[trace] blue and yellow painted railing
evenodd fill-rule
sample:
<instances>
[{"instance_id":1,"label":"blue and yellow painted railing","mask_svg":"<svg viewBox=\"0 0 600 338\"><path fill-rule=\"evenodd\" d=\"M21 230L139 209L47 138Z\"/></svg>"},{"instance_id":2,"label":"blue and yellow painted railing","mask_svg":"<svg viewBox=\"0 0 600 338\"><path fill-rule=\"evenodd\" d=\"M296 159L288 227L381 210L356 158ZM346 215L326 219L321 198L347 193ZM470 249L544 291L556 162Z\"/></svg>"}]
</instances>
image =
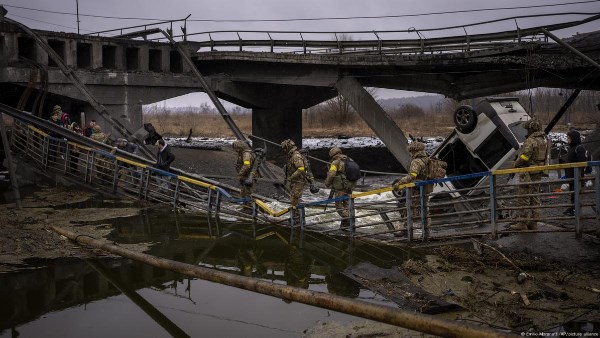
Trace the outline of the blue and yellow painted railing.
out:
<instances>
[{"instance_id":1,"label":"blue and yellow painted railing","mask_svg":"<svg viewBox=\"0 0 600 338\"><path fill-rule=\"evenodd\" d=\"M425 186L433 184L483 177L491 177L528 172L559 170L570 168L583 168L587 166L600 166L600 161L590 161L586 162L570 163L499 170L462 175L398 185L395 189L418 188L422 191ZM138 162L118 155L114 155L106 151L92 148L71 141L67 141L69 145L76 147L80 150L96 153L101 155L130 165L139 168L155 172L163 176L168 176L187 183L200 187L208 189L210 194L212 192L232 203L241 203L248 201L245 199L235 198L226 190L211 183L183 175L176 174L168 172L155 168L150 165ZM365 192L354 193L350 196L346 196L306 203L297 206L298 209L302 209L337 202L335 201L348 200L353 206L353 200L392 191L394 187L389 186ZM256 207L261 209L265 213L274 217L280 217L291 211L293 207L287 207L279 211L271 209L265 201L259 199L254 199ZM29 129L43 137L51 137L46 132L32 125L26 125ZM495 180L490 179L490 196L494 196L495 192ZM600 205L600 192L596 187L596 203ZM492 211L495 207L495 200L491 197L490 202ZM579 175L575 175L575 181L580 180ZM580 189L579 184L575 184L575 190ZM596 170L596 179L598 179L598 173L600 170ZM579 199L577 191L574 198ZM490 221L494 223L495 215ZM425 195L421 193L421 199ZM580 212L578 211L576 207L576 213Z\"/></svg>"}]
</instances>

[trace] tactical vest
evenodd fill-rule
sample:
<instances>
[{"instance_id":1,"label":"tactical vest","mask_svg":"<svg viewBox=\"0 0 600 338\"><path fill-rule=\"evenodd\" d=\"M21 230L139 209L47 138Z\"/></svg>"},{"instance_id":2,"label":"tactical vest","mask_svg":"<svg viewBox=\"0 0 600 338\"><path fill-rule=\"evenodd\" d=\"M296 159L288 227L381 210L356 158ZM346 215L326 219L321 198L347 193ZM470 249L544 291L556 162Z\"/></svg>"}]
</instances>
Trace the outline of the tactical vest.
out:
<instances>
[{"instance_id":1,"label":"tactical vest","mask_svg":"<svg viewBox=\"0 0 600 338\"><path fill-rule=\"evenodd\" d=\"M535 136L532 141L535 141L535 147L532 155L532 159L531 159L534 163L531 164L542 165L545 163L545 162L547 154L546 139L542 136Z\"/></svg>"}]
</instances>

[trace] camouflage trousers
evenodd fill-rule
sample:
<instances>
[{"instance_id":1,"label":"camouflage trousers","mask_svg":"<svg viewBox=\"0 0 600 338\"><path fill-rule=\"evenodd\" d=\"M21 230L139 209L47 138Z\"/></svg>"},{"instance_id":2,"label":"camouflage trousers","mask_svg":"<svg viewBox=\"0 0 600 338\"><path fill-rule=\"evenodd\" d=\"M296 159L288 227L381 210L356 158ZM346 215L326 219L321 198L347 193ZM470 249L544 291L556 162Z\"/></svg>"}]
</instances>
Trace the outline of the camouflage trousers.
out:
<instances>
[{"instance_id":1,"label":"camouflage trousers","mask_svg":"<svg viewBox=\"0 0 600 338\"><path fill-rule=\"evenodd\" d=\"M519 209L518 212L518 218L523 219L528 219L528 221L521 221L527 224L534 225L540 217L540 210L541 200L539 194L539 184L528 184L524 185L519 185L518 190L519 197L518 198L518 207L529 207L531 208ZM521 183L534 182L538 183L542 177L542 172L529 173L531 172L519 173L519 179ZM532 195L530 196L523 196L525 195Z\"/></svg>"},{"instance_id":2,"label":"camouflage trousers","mask_svg":"<svg viewBox=\"0 0 600 338\"><path fill-rule=\"evenodd\" d=\"M243 183L244 180L240 180L240 194L241 198L251 198L251 196L253 192L254 185L248 186L244 184Z\"/></svg>"},{"instance_id":3,"label":"camouflage trousers","mask_svg":"<svg viewBox=\"0 0 600 338\"><path fill-rule=\"evenodd\" d=\"M290 184L290 202L292 207L296 207L300 203L303 192L307 185L307 183L303 181L291 181ZM293 209L293 217L298 220L299 220L299 213L297 209Z\"/></svg>"},{"instance_id":4,"label":"camouflage trousers","mask_svg":"<svg viewBox=\"0 0 600 338\"><path fill-rule=\"evenodd\" d=\"M350 216L349 209L349 205L348 200L343 200L341 201L336 201L335 204L336 210L339 215L343 218L347 218ZM352 194L352 191L336 190L334 193L333 197L336 198L344 196L348 196Z\"/></svg>"}]
</instances>

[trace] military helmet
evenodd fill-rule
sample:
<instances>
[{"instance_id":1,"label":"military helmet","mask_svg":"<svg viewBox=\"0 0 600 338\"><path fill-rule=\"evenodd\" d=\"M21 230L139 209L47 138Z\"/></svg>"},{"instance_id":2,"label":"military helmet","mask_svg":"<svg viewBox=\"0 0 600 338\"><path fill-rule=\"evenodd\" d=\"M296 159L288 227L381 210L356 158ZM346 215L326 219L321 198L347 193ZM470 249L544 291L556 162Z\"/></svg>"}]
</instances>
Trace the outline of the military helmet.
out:
<instances>
[{"instance_id":1,"label":"military helmet","mask_svg":"<svg viewBox=\"0 0 600 338\"><path fill-rule=\"evenodd\" d=\"M537 118L531 118L530 120L526 121L523 125L524 128L535 132L537 131L541 131L542 129L541 124Z\"/></svg>"},{"instance_id":2,"label":"military helmet","mask_svg":"<svg viewBox=\"0 0 600 338\"><path fill-rule=\"evenodd\" d=\"M62 114L62 110L60 106L59 105L55 105L53 108L52 115L58 114Z\"/></svg>"},{"instance_id":3,"label":"military helmet","mask_svg":"<svg viewBox=\"0 0 600 338\"><path fill-rule=\"evenodd\" d=\"M425 149L425 144L421 142L417 141L413 141L407 148L408 151L412 153L422 151L426 150Z\"/></svg>"},{"instance_id":4,"label":"military helmet","mask_svg":"<svg viewBox=\"0 0 600 338\"><path fill-rule=\"evenodd\" d=\"M100 125L96 124L92 129L94 133L98 133L102 131L102 129Z\"/></svg>"},{"instance_id":5,"label":"military helmet","mask_svg":"<svg viewBox=\"0 0 600 338\"><path fill-rule=\"evenodd\" d=\"M341 154L342 152L342 150L338 147L335 146L331 148L329 152L329 156L332 157L338 154Z\"/></svg>"},{"instance_id":6,"label":"military helmet","mask_svg":"<svg viewBox=\"0 0 600 338\"><path fill-rule=\"evenodd\" d=\"M296 146L294 142L290 139L285 139L287 140L282 141L281 146L283 150L287 152L288 151L294 147Z\"/></svg>"}]
</instances>

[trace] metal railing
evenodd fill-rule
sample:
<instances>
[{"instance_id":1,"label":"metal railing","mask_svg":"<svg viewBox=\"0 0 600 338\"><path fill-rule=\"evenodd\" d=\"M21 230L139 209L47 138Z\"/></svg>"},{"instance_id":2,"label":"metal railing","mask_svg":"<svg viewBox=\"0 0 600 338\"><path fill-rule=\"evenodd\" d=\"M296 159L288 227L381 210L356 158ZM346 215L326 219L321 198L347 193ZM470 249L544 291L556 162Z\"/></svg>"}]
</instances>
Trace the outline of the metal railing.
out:
<instances>
[{"instance_id":1,"label":"metal railing","mask_svg":"<svg viewBox=\"0 0 600 338\"><path fill-rule=\"evenodd\" d=\"M164 36L156 36L161 28L166 26L171 39L188 42L196 48L208 48L213 51L217 48L228 48L240 51L251 49L258 49L264 51L288 53L345 54L371 54L402 53L406 54L421 53L470 52L480 50L501 48L526 41L548 41L542 30L554 31L577 26L600 19L600 14L596 12L563 12L513 16L460 25L430 28L416 28L388 30L338 31L295 31L255 30L225 30L188 33L187 22L196 21L188 18L162 21L152 23L91 33L86 35L126 38L142 37L150 41L166 41ZM584 16L584 19L528 28L520 28L518 21L536 18L564 17L568 15L575 16ZM466 30L474 28L481 32L482 26L503 22L514 23L516 29L494 33L471 34ZM183 22L182 34L174 34L173 23ZM461 32L454 36L442 36L452 31ZM443 35L431 38L426 37L425 34Z\"/></svg>"},{"instance_id":2,"label":"metal railing","mask_svg":"<svg viewBox=\"0 0 600 338\"><path fill-rule=\"evenodd\" d=\"M252 223L275 223L304 231L388 241L418 241L447 238L488 235L494 236L515 230L506 229L501 226L516 222L529 222L541 227L537 229L525 230L531 232L574 232L578 238L586 231L596 231L600 218L598 207L600 200L600 161L596 161L484 172L406 184L394 188L400 193L393 195L391 186L330 199L314 200L292 207L285 203L256 196L252 199L236 198L239 190L202 177L182 173L175 169L169 172L154 168L152 164L136 156L86 138L61 127L49 124L30 115L20 116L27 120L21 120L10 111L16 119L12 130L11 150L43 172L61 176L73 182L92 187L99 191L170 205L177 208L200 210L214 215ZM569 168L574 169L574 179L564 180L547 177L535 182L519 182L509 176L542 171L553 172ZM517 202L523 199L536 196L541 199L541 204L532 206ZM595 168L592 175L580 176L581 171L586 165ZM521 191L525 185L537 186L537 193L531 194ZM558 209L573 208L575 216L563 215ZM341 217L343 207L342 202L346 202L349 217ZM563 191L559 187L571 183L574 191ZM346 227L340 228L342 221Z\"/></svg>"},{"instance_id":3,"label":"metal railing","mask_svg":"<svg viewBox=\"0 0 600 338\"><path fill-rule=\"evenodd\" d=\"M478 50L507 47L525 41L547 41L543 30L555 31L580 25L600 19L600 13L578 12L571 13L555 13L515 16L456 26L420 29L412 28L399 30L337 31L272 31L250 30L229 30L189 33L173 36L174 39L194 39L194 46L200 48L208 48L213 51L217 48L233 48L239 51L250 48L267 49L271 52L314 53L371 53L375 54L398 53L469 52ZM584 19L555 24L521 29L516 20L530 18L560 16L575 15L588 16ZM515 30L493 33L469 34L466 29L498 22L510 22L515 21ZM453 30L462 30L464 34L453 36L426 38L424 33L444 33ZM415 38L398 38L402 35L417 37ZM156 38L159 42L163 38Z\"/></svg>"}]
</instances>

